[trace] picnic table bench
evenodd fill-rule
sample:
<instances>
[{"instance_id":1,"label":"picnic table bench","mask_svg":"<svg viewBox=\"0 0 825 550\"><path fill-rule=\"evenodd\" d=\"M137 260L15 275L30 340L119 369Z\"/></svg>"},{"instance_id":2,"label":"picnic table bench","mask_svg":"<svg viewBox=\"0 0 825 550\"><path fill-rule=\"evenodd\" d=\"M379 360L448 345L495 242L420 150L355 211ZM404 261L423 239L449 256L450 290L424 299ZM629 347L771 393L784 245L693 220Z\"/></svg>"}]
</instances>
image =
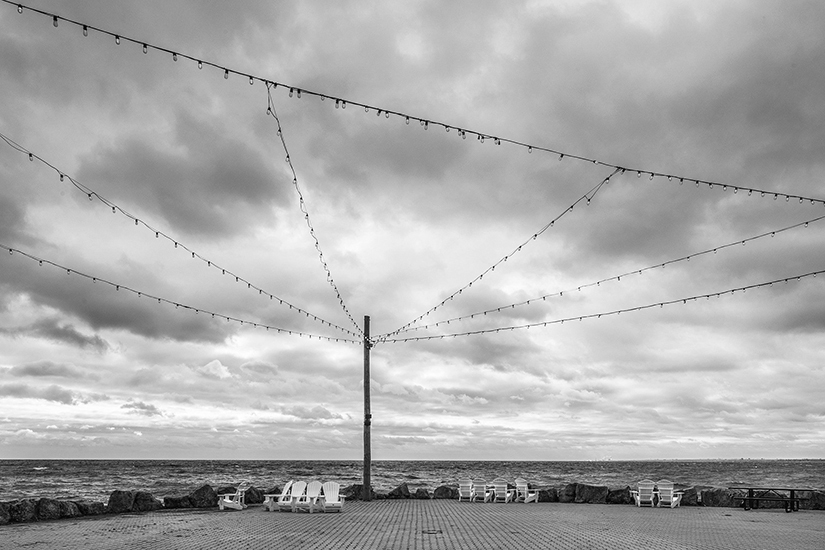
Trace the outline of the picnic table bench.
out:
<instances>
[{"instance_id":1,"label":"picnic table bench","mask_svg":"<svg viewBox=\"0 0 825 550\"><path fill-rule=\"evenodd\" d=\"M797 495L801 491L808 491L811 489L801 488L753 487L744 487L738 486L729 488L740 492L740 494L734 495L734 500L741 500L744 510L757 509L761 501L774 502L783 502L786 512L799 511L799 500L807 500L807 497L801 497Z\"/></svg>"}]
</instances>

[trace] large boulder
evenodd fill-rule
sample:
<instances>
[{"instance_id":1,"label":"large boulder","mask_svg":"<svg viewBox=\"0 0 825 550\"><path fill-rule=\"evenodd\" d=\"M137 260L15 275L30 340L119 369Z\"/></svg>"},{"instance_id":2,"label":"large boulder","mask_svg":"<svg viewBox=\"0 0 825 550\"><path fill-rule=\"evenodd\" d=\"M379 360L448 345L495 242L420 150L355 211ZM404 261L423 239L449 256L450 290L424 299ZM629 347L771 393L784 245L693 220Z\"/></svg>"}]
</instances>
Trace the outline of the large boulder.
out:
<instances>
[{"instance_id":1,"label":"large boulder","mask_svg":"<svg viewBox=\"0 0 825 550\"><path fill-rule=\"evenodd\" d=\"M70 501L59 501L60 511L60 518L73 518L78 517L82 515L78 506L74 502Z\"/></svg>"},{"instance_id":2,"label":"large boulder","mask_svg":"<svg viewBox=\"0 0 825 550\"><path fill-rule=\"evenodd\" d=\"M348 486L341 489L340 490L339 494L346 497L346 500L362 500L363 492L363 484L354 484ZM376 493L374 489L370 487L370 493L371 499L376 499Z\"/></svg>"},{"instance_id":3,"label":"large boulder","mask_svg":"<svg viewBox=\"0 0 825 550\"><path fill-rule=\"evenodd\" d=\"M800 496L807 497L807 500L802 500L799 507L812 510L825 510L825 493L818 491L813 491L807 492Z\"/></svg>"},{"instance_id":4,"label":"large boulder","mask_svg":"<svg viewBox=\"0 0 825 550\"><path fill-rule=\"evenodd\" d=\"M577 483L573 483L567 485L558 491L558 501L562 503L570 503L575 502L576 495Z\"/></svg>"},{"instance_id":5,"label":"large boulder","mask_svg":"<svg viewBox=\"0 0 825 550\"><path fill-rule=\"evenodd\" d=\"M696 486L687 488L682 491L683 495L679 505L686 506L698 506L702 505L701 497L701 493L703 490L712 489L712 487L706 486Z\"/></svg>"},{"instance_id":6,"label":"large boulder","mask_svg":"<svg viewBox=\"0 0 825 550\"><path fill-rule=\"evenodd\" d=\"M42 521L55 520L60 518L60 503L58 500L47 498L41 498L37 501L36 508L36 515L38 520Z\"/></svg>"},{"instance_id":7,"label":"large boulder","mask_svg":"<svg viewBox=\"0 0 825 550\"><path fill-rule=\"evenodd\" d=\"M264 499L264 492L254 486L250 486L245 492L244 501L247 504L259 504L263 503Z\"/></svg>"},{"instance_id":8,"label":"large boulder","mask_svg":"<svg viewBox=\"0 0 825 550\"><path fill-rule=\"evenodd\" d=\"M713 488L709 489L701 490L701 499L703 506L714 507L732 507L736 506L733 496L733 492L724 488Z\"/></svg>"},{"instance_id":9,"label":"large boulder","mask_svg":"<svg viewBox=\"0 0 825 550\"><path fill-rule=\"evenodd\" d=\"M433 496L434 499L458 499L458 489L459 488L445 485L442 485L435 489Z\"/></svg>"},{"instance_id":10,"label":"large boulder","mask_svg":"<svg viewBox=\"0 0 825 550\"><path fill-rule=\"evenodd\" d=\"M415 499L427 500L431 498L429 491L425 488L419 486L411 497Z\"/></svg>"},{"instance_id":11,"label":"large boulder","mask_svg":"<svg viewBox=\"0 0 825 550\"><path fill-rule=\"evenodd\" d=\"M218 502L218 497L216 492L207 484L206 484L189 494L188 497L193 507L198 508L208 508L217 506Z\"/></svg>"},{"instance_id":12,"label":"large boulder","mask_svg":"<svg viewBox=\"0 0 825 550\"><path fill-rule=\"evenodd\" d=\"M106 513L106 509L103 503L82 500L80 501L74 501L74 503L77 507L81 515L86 516L90 516L101 515Z\"/></svg>"},{"instance_id":13,"label":"large boulder","mask_svg":"<svg viewBox=\"0 0 825 550\"><path fill-rule=\"evenodd\" d=\"M36 521L36 501L33 499L22 499L24 500L13 501L9 503L9 511L10 521L14 523L22 523Z\"/></svg>"},{"instance_id":14,"label":"large boulder","mask_svg":"<svg viewBox=\"0 0 825 550\"><path fill-rule=\"evenodd\" d=\"M141 491L137 491L135 495L133 507L133 511L138 512L145 512L158 510L163 507L161 502L150 493Z\"/></svg>"},{"instance_id":15,"label":"large boulder","mask_svg":"<svg viewBox=\"0 0 825 550\"><path fill-rule=\"evenodd\" d=\"M606 500L607 504L634 504L634 499L630 492L631 488L628 486L618 489L613 489L609 490Z\"/></svg>"},{"instance_id":16,"label":"large boulder","mask_svg":"<svg viewBox=\"0 0 825 550\"><path fill-rule=\"evenodd\" d=\"M163 498L163 507L167 509L193 508L193 506L188 496L168 496Z\"/></svg>"},{"instance_id":17,"label":"large boulder","mask_svg":"<svg viewBox=\"0 0 825 550\"><path fill-rule=\"evenodd\" d=\"M107 506L107 511L112 514L127 513L133 511L135 499L135 491L114 490L110 495Z\"/></svg>"},{"instance_id":18,"label":"large boulder","mask_svg":"<svg viewBox=\"0 0 825 550\"><path fill-rule=\"evenodd\" d=\"M559 502L559 497L557 489L554 486L549 488L539 489L538 492L538 502Z\"/></svg>"},{"instance_id":19,"label":"large boulder","mask_svg":"<svg viewBox=\"0 0 825 550\"><path fill-rule=\"evenodd\" d=\"M5 525L11 522L9 511L9 507L8 504L4 502L0 502L0 525Z\"/></svg>"},{"instance_id":20,"label":"large boulder","mask_svg":"<svg viewBox=\"0 0 825 550\"><path fill-rule=\"evenodd\" d=\"M409 499L411 495L408 487L407 483L402 483L401 485L395 488L388 493L387 498L392 499Z\"/></svg>"},{"instance_id":21,"label":"large boulder","mask_svg":"<svg viewBox=\"0 0 825 550\"><path fill-rule=\"evenodd\" d=\"M604 486L597 486L585 484L576 484L575 497L574 503L588 503L605 504L609 491L608 487Z\"/></svg>"}]
</instances>

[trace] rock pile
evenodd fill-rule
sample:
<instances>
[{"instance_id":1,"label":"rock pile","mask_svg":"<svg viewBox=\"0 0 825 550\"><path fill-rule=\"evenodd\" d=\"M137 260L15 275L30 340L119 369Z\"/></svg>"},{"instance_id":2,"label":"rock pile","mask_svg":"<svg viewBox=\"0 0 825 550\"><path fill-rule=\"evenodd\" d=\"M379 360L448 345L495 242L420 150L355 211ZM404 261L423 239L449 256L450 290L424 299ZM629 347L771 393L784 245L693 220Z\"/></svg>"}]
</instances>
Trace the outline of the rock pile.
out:
<instances>
[{"instance_id":1,"label":"rock pile","mask_svg":"<svg viewBox=\"0 0 825 550\"><path fill-rule=\"evenodd\" d=\"M82 500L64 500L45 498L16 500L9 502L0 502L0 525L72 518L105 514L138 513L166 509L197 508L217 508L219 494L235 493L236 487L221 487L216 491L210 485L206 484L186 495L169 496L159 499L145 491L116 490L111 493L107 504ZM540 502L611 504L633 504L630 487L614 488L578 483L572 483L561 487L530 488L538 491ZM734 492L726 488L696 486L683 489L682 506L741 507L741 501L734 501ZM389 499L458 499L458 485L441 485L431 492L425 488L417 488L413 493L405 482L389 491L371 489L372 500ZM825 510L825 491L801 491L799 496L803 498L800 509ZM280 494L280 487L274 487L263 490L251 487L245 492L245 503L258 505L264 501L264 494ZM349 501L362 499L362 485L354 484L341 489L341 494Z\"/></svg>"}]
</instances>

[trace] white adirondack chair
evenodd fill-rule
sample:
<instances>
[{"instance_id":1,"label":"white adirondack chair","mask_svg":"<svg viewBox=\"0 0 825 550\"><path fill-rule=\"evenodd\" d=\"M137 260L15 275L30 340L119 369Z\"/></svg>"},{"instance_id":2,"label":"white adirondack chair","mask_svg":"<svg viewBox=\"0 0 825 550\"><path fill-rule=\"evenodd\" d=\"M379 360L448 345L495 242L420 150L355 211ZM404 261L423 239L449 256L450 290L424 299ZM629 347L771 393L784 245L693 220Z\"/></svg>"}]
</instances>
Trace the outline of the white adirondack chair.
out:
<instances>
[{"instance_id":1,"label":"white adirondack chair","mask_svg":"<svg viewBox=\"0 0 825 550\"><path fill-rule=\"evenodd\" d=\"M290 479L283 488L280 494L264 494L265 499L263 505L270 512L275 510L282 502L291 500L291 488L292 482Z\"/></svg>"},{"instance_id":2,"label":"white adirondack chair","mask_svg":"<svg viewBox=\"0 0 825 550\"><path fill-rule=\"evenodd\" d=\"M293 511L305 511L311 513L316 509L323 484L316 480L306 485L306 490L304 494L293 500Z\"/></svg>"},{"instance_id":3,"label":"white adirondack chair","mask_svg":"<svg viewBox=\"0 0 825 550\"><path fill-rule=\"evenodd\" d=\"M459 481L459 494L458 498L459 502L465 501L472 502L474 495L474 488L473 481L469 479L463 479Z\"/></svg>"},{"instance_id":4,"label":"white adirondack chair","mask_svg":"<svg viewBox=\"0 0 825 550\"><path fill-rule=\"evenodd\" d=\"M645 507L643 506L653 507L654 487L654 482L650 480L643 480L639 482L637 490L631 492L638 507Z\"/></svg>"},{"instance_id":5,"label":"white adirondack chair","mask_svg":"<svg viewBox=\"0 0 825 550\"><path fill-rule=\"evenodd\" d=\"M497 478L492 482L493 486L494 496L493 502L498 503L507 503L512 502L513 496L513 491L509 490L508 487L507 480L501 478Z\"/></svg>"},{"instance_id":6,"label":"white adirondack chair","mask_svg":"<svg viewBox=\"0 0 825 550\"><path fill-rule=\"evenodd\" d=\"M288 498L283 499L283 503L280 498L278 504L279 511L294 511L297 500L301 498L305 495L306 487L306 482L298 481L292 484Z\"/></svg>"},{"instance_id":7,"label":"white adirondack chair","mask_svg":"<svg viewBox=\"0 0 825 550\"><path fill-rule=\"evenodd\" d=\"M342 512L344 504L345 498L339 494L340 486L337 482L327 482L323 484L323 495L320 501L321 509L325 512Z\"/></svg>"},{"instance_id":8,"label":"white adirondack chair","mask_svg":"<svg viewBox=\"0 0 825 550\"><path fill-rule=\"evenodd\" d=\"M480 500L484 502L488 502L492 499L492 494L487 488L486 480L482 479L473 479L473 502Z\"/></svg>"},{"instance_id":9,"label":"white adirondack chair","mask_svg":"<svg viewBox=\"0 0 825 550\"><path fill-rule=\"evenodd\" d=\"M241 510L245 509L247 506L244 501L245 499L245 492L250 487L250 483L247 481L242 481L234 493L224 494L219 495L218 505L220 510L228 509Z\"/></svg>"},{"instance_id":10,"label":"white adirondack chair","mask_svg":"<svg viewBox=\"0 0 825 550\"><path fill-rule=\"evenodd\" d=\"M668 480L661 480L657 482L658 498L657 507L668 506L666 507L674 508L680 506L680 504L683 493L679 492L674 492L674 483Z\"/></svg>"},{"instance_id":11,"label":"white adirondack chair","mask_svg":"<svg viewBox=\"0 0 825 550\"><path fill-rule=\"evenodd\" d=\"M517 478L515 481L516 487L516 491L515 502L524 502L522 503L538 502L538 491L531 491L527 481L521 478Z\"/></svg>"}]
</instances>

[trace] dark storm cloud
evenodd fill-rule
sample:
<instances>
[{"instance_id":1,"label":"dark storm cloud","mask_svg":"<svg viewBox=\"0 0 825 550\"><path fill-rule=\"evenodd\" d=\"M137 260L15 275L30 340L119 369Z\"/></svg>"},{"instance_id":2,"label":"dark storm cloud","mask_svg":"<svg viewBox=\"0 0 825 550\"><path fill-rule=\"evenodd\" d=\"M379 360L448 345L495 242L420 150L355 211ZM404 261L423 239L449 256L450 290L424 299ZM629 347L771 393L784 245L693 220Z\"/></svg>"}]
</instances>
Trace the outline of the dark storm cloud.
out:
<instances>
[{"instance_id":1,"label":"dark storm cloud","mask_svg":"<svg viewBox=\"0 0 825 550\"><path fill-rule=\"evenodd\" d=\"M330 412L327 408L319 405L313 407L301 406L286 407L282 409L282 412L287 415L294 416L302 419L315 420L334 420L344 418L339 414Z\"/></svg>"},{"instance_id":2,"label":"dark storm cloud","mask_svg":"<svg viewBox=\"0 0 825 550\"><path fill-rule=\"evenodd\" d=\"M57 385L52 385L45 387L41 387L24 384L14 384L0 384L0 396L20 398L27 398L38 399L55 402L63 404L72 405L77 402L74 393L67 389Z\"/></svg>"},{"instance_id":3,"label":"dark storm cloud","mask_svg":"<svg viewBox=\"0 0 825 550\"><path fill-rule=\"evenodd\" d=\"M134 414L151 417L152 416L164 416L163 412L154 405L145 403L141 401L130 401L119 408L125 409Z\"/></svg>"},{"instance_id":4,"label":"dark storm cloud","mask_svg":"<svg viewBox=\"0 0 825 550\"><path fill-rule=\"evenodd\" d=\"M13 336L19 337L24 336L42 338L83 348L90 348L98 352L102 353L108 350L110 346L104 339L97 335L85 335L70 324L63 324L56 318L47 318L35 322L28 326L11 329L0 329L0 334L4 333Z\"/></svg>"},{"instance_id":5,"label":"dark storm cloud","mask_svg":"<svg viewBox=\"0 0 825 550\"><path fill-rule=\"evenodd\" d=\"M10 369L9 373L14 376L49 377L80 378L84 376L83 372L71 365L56 363L44 360L15 366Z\"/></svg>"},{"instance_id":6,"label":"dark storm cloud","mask_svg":"<svg viewBox=\"0 0 825 550\"><path fill-rule=\"evenodd\" d=\"M18 262L4 267L4 285L8 293L26 293L35 303L55 308L67 314L81 319L95 330L107 328L124 329L152 339L187 341L221 341L236 329L228 323L222 323L206 314L199 315L187 310L177 309L167 304L160 304L155 300L122 291L117 291L108 285L91 283L87 280L50 267L37 267L33 270L22 258ZM84 335L71 325L61 324L52 318L36 322L24 330L14 329L15 334L28 334L103 351L110 346L102 337ZM142 273L145 287L167 287L147 270L138 266L129 266ZM74 269L100 274L110 270L108 266L87 266L75 262Z\"/></svg>"},{"instance_id":7,"label":"dark storm cloud","mask_svg":"<svg viewBox=\"0 0 825 550\"><path fill-rule=\"evenodd\" d=\"M285 200L290 182L284 174L272 170L257 151L246 144L229 137L216 125L197 119L187 112L179 111L176 118L175 142L167 146L150 142L148 138L129 137L86 158L78 175L91 187L114 188L112 199L140 206L163 217L169 225L186 234L207 236L218 239L227 239L250 228L270 216L268 208Z\"/></svg>"},{"instance_id":8,"label":"dark storm cloud","mask_svg":"<svg viewBox=\"0 0 825 550\"><path fill-rule=\"evenodd\" d=\"M25 235L24 231L26 227L24 211L19 205L17 201L0 194L0 242L9 245L14 245ZM5 143L0 142L0 146L5 146Z\"/></svg>"}]
</instances>

